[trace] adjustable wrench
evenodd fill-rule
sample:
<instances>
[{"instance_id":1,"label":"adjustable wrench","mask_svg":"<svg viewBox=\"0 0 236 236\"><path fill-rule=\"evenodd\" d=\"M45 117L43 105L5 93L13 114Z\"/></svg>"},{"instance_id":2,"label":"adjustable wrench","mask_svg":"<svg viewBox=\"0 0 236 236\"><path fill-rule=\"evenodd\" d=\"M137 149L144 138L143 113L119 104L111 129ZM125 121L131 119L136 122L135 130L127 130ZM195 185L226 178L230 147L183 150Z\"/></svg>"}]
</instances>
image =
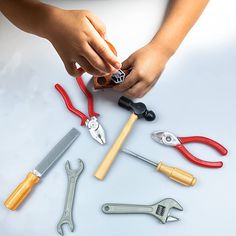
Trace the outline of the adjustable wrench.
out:
<instances>
[{"instance_id":1,"label":"adjustable wrench","mask_svg":"<svg viewBox=\"0 0 236 236\"><path fill-rule=\"evenodd\" d=\"M68 224L71 232L73 232L74 228L74 226L72 214L73 205L75 192L77 180L84 168L84 163L81 161L83 160L78 159L79 164L79 168L75 170L73 170L70 168L70 164L68 160L65 165L65 169L67 174L68 181L66 199L64 209L62 216L58 224L57 225L57 232L61 235L63 235L62 225L64 224Z\"/></svg>"},{"instance_id":2,"label":"adjustable wrench","mask_svg":"<svg viewBox=\"0 0 236 236\"><path fill-rule=\"evenodd\" d=\"M102 206L102 211L106 214L149 214L157 218L160 222L164 224L168 222L180 221L179 220L179 218L170 215L170 210L173 208L182 211L183 209L181 205L175 200L170 198L167 198L155 204L151 205L143 205L123 204L119 204L107 203Z\"/></svg>"}]
</instances>

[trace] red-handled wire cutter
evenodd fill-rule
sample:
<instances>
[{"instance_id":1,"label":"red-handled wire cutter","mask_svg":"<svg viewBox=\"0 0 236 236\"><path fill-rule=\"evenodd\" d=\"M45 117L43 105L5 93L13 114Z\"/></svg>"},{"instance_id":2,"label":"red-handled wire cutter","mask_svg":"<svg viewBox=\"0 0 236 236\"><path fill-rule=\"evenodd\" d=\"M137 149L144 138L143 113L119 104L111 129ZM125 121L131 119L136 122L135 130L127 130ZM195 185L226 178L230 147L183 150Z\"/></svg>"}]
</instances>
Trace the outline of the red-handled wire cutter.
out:
<instances>
[{"instance_id":1,"label":"red-handled wire cutter","mask_svg":"<svg viewBox=\"0 0 236 236\"><path fill-rule=\"evenodd\" d=\"M80 88L87 97L88 101L88 109L89 117L74 107L67 93L64 89L60 84L56 84L55 87L60 94L61 94L68 109L70 111L81 118L81 126L86 125L91 135L95 140L101 144L105 144L106 143L105 134L104 130L97 120L97 116L99 116L99 114L94 111L94 105L93 96L87 88L84 83L81 76L76 78L76 80Z\"/></svg>"},{"instance_id":2,"label":"red-handled wire cutter","mask_svg":"<svg viewBox=\"0 0 236 236\"><path fill-rule=\"evenodd\" d=\"M195 164L203 167L214 168L220 168L223 166L223 162L220 161L216 162L211 162L199 159L193 155L185 148L184 144L191 143L200 143L205 144L212 147L222 155L226 155L228 153L227 149L217 142L211 139L204 137L200 136L182 137L178 137L173 134L174 133L160 131L156 131L151 134L152 139L157 142L164 145L171 146L175 147L184 157L190 161Z\"/></svg>"}]
</instances>

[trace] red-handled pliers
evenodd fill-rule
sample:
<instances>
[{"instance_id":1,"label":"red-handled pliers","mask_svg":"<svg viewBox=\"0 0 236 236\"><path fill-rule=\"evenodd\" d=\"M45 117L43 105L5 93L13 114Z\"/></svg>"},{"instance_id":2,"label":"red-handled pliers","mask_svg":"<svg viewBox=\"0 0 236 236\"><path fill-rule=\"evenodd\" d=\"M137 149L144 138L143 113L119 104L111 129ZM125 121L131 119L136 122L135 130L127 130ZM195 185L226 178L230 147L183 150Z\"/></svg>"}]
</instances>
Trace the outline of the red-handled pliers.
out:
<instances>
[{"instance_id":1,"label":"red-handled pliers","mask_svg":"<svg viewBox=\"0 0 236 236\"><path fill-rule=\"evenodd\" d=\"M173 134L174 133L160 131L156 131L151 134L152 139L157 142L164 145L171 146L175 147L184 157L193 163L200 166L211 168L220 168L223 166L223 162L220 161L216 162L211 162L199 159L193 155L185 148L184 144L191 143L200 143L205 144L212 147L222 155L226 155L228 153L227 149L217 142L211 139L204 137L200 136L182 137L178 137Z\"/></svg>"},{"instance_id":2,"label":"red-handled pliers","mask_svg":"<svg viewBox=\"0 0 236 236\"><path fill-rule=\"evenodd\" d=\"M89 117L74 107L67 93L64 89L60 84L56 84L55 87L60 94L61 94L68 109L70 111L81 118L81 126L86 125L92 137L101 144L105 144L106 143L105 134L104 130L97 120L97 116L99 116L99 114L94 111L94 105L93 96L87 88L84 83L81 76L76 78L76 80L80 88L87 97L88 101L88 109Z\"/></svg>"}]
</instances>

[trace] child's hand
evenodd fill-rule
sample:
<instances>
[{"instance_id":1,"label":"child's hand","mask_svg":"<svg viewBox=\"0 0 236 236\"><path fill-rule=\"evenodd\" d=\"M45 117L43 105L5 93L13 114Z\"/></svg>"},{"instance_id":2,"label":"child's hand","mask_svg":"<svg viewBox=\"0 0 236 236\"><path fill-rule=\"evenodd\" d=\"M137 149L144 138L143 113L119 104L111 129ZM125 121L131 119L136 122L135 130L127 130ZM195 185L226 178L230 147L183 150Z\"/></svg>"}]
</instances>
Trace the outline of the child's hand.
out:
<instances>
[{"instance_id":1,"label":"child's hand","mask_svg":"<svg viewBox=\"0 0 236 236\"><path fill-rule=\"evenodd\" d=\"M81 66L84 71L96 76L100 76L114 72L121 67L121 63L117 59L104 40L106 32L104 24L91 12L83 10L70 10L54 9L52 15L50 16L49 23L46 30L46 37L52 43L62 60L69 74L77 77L82 70L78 71L75 64L77 62Z\"/></svg>"},{"instance_id":2,"label":"child's hand","mask_svg":"<svg viewBox=\"0 0 236 236\"><path fill-rule=\"evenodd\" d=\"M114 87L117 91L125 92L128 96L133 97L142 97L154 86L162 72L169 57L170 57L168 52L159 46L153 43L149 43L149 44L140 49L135 52L127 59L122 63L122 69L130 69L131 71L127 76L123 83Z\"/></svg>"}]
</instances>

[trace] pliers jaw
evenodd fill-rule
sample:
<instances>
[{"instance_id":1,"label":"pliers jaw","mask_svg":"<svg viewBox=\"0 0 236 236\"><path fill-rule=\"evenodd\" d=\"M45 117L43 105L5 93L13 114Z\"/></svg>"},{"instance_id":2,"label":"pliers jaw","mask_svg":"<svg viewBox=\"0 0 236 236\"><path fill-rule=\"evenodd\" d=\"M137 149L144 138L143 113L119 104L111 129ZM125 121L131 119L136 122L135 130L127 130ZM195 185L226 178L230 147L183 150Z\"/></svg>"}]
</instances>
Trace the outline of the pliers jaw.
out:
<instances>
[{"instance_id":1,"label":"pliers jaw","mask_svg":"<svg viewBox=\"0 0 236 236\"><path fill-rule=\"evenodd\" d=\"M88 128L90 133L93 138L94 139L98 142L103 145L104 144L106 143L105 134L104 130L97 120L98 119L94 116L89 119L87 119L86 123L85 123L87 127Z\"/></svg>"},{"instance_id":2,"label":"pliers jaw","mask_svg":"<svg viewBox=\"0 0 236 236\"><path fill-rule=\"evenodd\" d=\"M173 133L161 131L156 131L152 133L151 136L153 140L161 144L163 144L169 146L175 146L181 143L180 142L179 140Z\"/></svg>"}]
</instances>

